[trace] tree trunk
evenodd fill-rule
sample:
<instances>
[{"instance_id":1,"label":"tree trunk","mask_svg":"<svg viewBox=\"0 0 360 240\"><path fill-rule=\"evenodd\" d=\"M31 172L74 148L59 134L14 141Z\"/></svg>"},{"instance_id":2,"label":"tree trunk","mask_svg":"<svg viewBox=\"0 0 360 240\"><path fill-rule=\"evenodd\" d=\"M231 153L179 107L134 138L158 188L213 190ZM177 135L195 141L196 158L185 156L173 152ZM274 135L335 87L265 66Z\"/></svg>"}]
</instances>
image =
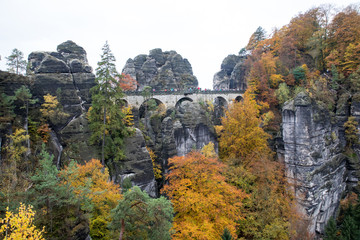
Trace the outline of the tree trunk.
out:
<instances>
[{"instance_id":1,"label":"tree trunk","mask_svg":"<svg viewBox=\"0 0 360 240\"><path fill-rule=\"evenodd\" d=\"M122 218L121 223L121 228L120 233L119 240L122 240L123 239L123 235L125 228L124 218L123 220Z\"/></svg>"},{"instance_id":2,"label":"tree trunk","mask_svg":"<svg viewBox=\"0 0 360 240\"><path fill-rule=\"evenodd\" d=\"M102 147L102 156L101 161L104 168L105 166L104 152L105 142L105 133L106 127L105 129L106 123L106 107L104 107L103 125L103 132Z\"/></svg>"},{"instance_id":3,"label":"tree trunk","mask_svg":"<svg viewBox=\"0 0 360 240\"><path fill-rule=\"evenodd\" d=\"M28 137L26 141L27 150L25 154L25 160L27 168L28 171L28 159L31 154L30 143L30 137ZM28 127L28 113L29 105L27 100L26 103L26 108L25 125L24 127L26 131L26 136L29 136Z\"/></svg>"}]
</instances>

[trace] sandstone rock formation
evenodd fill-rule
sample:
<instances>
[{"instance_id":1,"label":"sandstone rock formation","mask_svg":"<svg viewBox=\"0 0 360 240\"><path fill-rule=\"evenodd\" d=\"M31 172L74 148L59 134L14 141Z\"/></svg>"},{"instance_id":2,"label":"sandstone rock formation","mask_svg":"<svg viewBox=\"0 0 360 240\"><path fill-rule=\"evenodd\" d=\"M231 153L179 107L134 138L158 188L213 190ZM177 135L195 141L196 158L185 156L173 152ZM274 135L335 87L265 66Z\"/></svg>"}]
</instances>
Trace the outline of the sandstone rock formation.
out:
<instances>
[{"instance_id":1,"label":"sandstone rock formation","mask_svg":"<svg viewBox=\"0 0 360 240\"><path fill-rule=\"evenodd\" d=\"M90 146L88 141L90 136L86 114L91 101L90 90L95 84L95 77L88 63L85 50L70 40L61 44L57 48L57 52L34 52L29 55L29 59L30 67L29 74L32 79L33 83L32 91L38 99L43 99L43 95L47 94L56 95L64 107L64 111L68 113L69 117L66 122L61 123L53 127L50 140L57 164L60 165L64 160L74 159L80 162L84 162L94 158L99 158L99 153L94 146ZM125 151L126 159L120 162L116 162L109 163L110 171L112 179L117 183L121 183L124 178L129 177L133 183L149 193L152 197L156 197L157 193L156 185L150 156L145 146L145 142L140 130L135 129L135 135L125 139Z\"/></svg>"},{"instance_id":2,"label":"sandstone rock formation","mask_svg":"<svg viewBox=\"0 0 360 240\"><path fill-rule=\"evenodd\" d=\"M147 145L150 146L161 160L161 164L166 172L168 167L167 162L168 158L175 156L184 156L192 150L195 149L200 149L209 142L213 142L217 146L217 142L213 122L213 114L205 103L198 103L185 100L178 103L175 108L170 108L166 110L158 110L148 111L144 113L140 112L138 122L144 132L147 136ZM157 107L161 108L161 105Z\"/></svg>"},{"instance_id":3,"label":"sandstone rock formation","mask_svg":"<svg viewBox=\"0 0 360 240\"><path fill-rule=\"evenodd\" d=\"M223 61L221 65L221 70L214 75L213 82L213 89L233 89L246 90L247 85L245 77L245 68L244 64L245 57L241 56L233 55L228 55Z\"/></svg>"},{"instance_id":4,"label":"sandstone rock formation","mask_svg":"<svg viewBox=\"0 0 360 240\"><path fill-rule=\"evenodd\" d=\"M124 145L126 146L125 150L125 154L126 158L120 163L111 163L110 169L112 178L115 182L120 183L126 178L130 178L131 182L135 185L146 191L151 197L157 197L157 188L154 176L153 168L149 153L146 148L145 141L142 133L139 129L135 129L135 134L129 138L125 139Z\"/></svg>"},{"instance_id":5,"label":"sandstone rock formation","mask_svg":"<svg viewBox=\"0 0 360 240\"><path fill-rule=\"evenodd\" d=\"M129 75L139 83L138 90L141 91L146 86L150 86L157 90L172 89L197 88L198 84L197 78L193 74L191 65L187 59L183 57L175 51L167 51L163 52L160 48L150 50L149 55L142 54L137 56L133 59L128 59L124 67L122 72Z\"/></svg>"},{"instance_id":6,"label":"sandstone rock formation","mask_svg":"<svg viewBox=\"0 0 360 240\"><path fill-rule=\"evenodd\" d=\"M67 120L54 126L52 136L53 148L57 150L56 157L60 163L60 158L76 159L80 161L86 161L92 158L96 158L98 154L93 147L89 146L88 141L90 134L87 124L86 113L91 100L89 89L95 85L95 76L92 72L92 68L88 64L86 52L83 48L71 41L67 41L57 46L57 52L33 52L28 56L29 68L28 74L33 82L32 89L33 95L42 101L44 95L49 94L56 96L64 108L64 111L70 115Z\"/></svg>"},{"instance_id":7,"label":"sandstone rock formation","mask_svg":"<svg viewBox=\"0 0 360 240\"><path fill-rule=\"evenodd\" d=\"M309 217L311 229L308 229L313 233L323 233L326 224L330 217L334 215L343 194L347 186L348 177L347 162L347 157L343 154L344 140L344 136L341 121L336 124L332 124L329 112L325 109L316 104L304 93L299 93L293 101L288 102L284 107L282 116L283 124L283 136L285 155L286 174L290 181L295 184L295 189L296 197L301 206L304 213Z\"/></svg>"}]
</instances>

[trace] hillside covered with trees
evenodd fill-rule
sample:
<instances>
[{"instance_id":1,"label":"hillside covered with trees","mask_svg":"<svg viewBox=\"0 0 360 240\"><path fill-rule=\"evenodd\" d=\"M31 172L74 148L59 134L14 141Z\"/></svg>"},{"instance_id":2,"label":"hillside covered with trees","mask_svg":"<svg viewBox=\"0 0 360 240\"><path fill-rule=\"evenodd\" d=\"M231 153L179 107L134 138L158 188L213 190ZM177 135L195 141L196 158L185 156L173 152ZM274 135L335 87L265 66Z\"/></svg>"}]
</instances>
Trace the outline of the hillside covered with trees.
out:
<instances>
[{"instance_id":1,"label":"hillside covered with trees","mask_svg":"<svg viewBox=\"0 0 360 240\"><path fill-rule=\"evenodd\" d=\"M267 34L261 26L250 36L248 44L238 53L226 58L227 64L222 64L224 72L214 78L219 86L226 88L247 88L241 100L232 102L224 109L214 103L205 101L197 103L183 101L173 108L167 109L152 97L152 87L162 89L160 83L168 78L174 79L169 86L196 87L197 81L193 75L190 63L174 51L166 52L156 49L128 61L124 73L117 72L114 57L107 41L102 50L102 55L94 74L87 61L85 50L71 41L60 44L56 52L32 52L26 64L20 51L16 49L7 59L10 73L0 71L0 239L215 239L360 239L360 131L360 8L352 5L338 11L327 4L298 14L286 25ZM124 101L125 93L140 91L145 102L138 109L130 106ZM19 75L27 68L26 76ZM146 82L151 82L153 87L146 86Z\"/></svg>"}]
</instances>

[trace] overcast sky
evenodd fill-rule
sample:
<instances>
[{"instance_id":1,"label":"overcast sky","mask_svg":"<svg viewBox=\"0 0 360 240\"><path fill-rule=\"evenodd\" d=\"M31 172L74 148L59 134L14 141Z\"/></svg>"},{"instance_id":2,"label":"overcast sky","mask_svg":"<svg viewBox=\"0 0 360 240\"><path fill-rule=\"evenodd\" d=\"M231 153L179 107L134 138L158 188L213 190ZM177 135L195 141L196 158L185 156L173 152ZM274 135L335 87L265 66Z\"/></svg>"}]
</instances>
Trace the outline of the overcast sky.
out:
<instances>
[{"instance_id":1,"label":"overcast sky","mask_svg":"<svg viewBox=\"0 0 360 240\"><path fill-rule=\"evenodd\" d=\"M72 40L85 49L91 66L95 69L100 57L102 47L107 39L116 59L117 70L121 71L127 59L132 58L140 54L148 54L151 49L160 48L164 51L175 50L191 63L194 74L198 79L201 88L212 88L213 75L220 70L221 61L229 54L237 54L241 48L247 44L249 38L258 26L262 26L269 34L275 27L279 28L289 23L292 17L311 8L324 4L333 4L340 8L357 1L343 0L339 1L325 0L300 0L296 1L286 0L252 0L246 1L234 0L119 0L13 0L0 0L0 70L7 70L5 57L11 54L12 49L17 48L23 52L26 58L33 51L56 51L57 45L68 40Z\"/></svg>"}]
</instances>

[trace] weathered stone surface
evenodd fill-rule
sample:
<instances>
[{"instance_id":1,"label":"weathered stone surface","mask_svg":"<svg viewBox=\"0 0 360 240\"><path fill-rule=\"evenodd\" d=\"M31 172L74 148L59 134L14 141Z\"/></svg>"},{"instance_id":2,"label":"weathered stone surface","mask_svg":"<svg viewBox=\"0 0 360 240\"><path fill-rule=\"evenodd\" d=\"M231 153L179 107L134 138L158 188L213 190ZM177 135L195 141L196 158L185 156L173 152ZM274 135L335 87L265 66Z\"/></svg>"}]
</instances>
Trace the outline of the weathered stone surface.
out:
<instances>
[{"instance_id":1,"label":"weathered stone surface","mask_svg":"<svg viewBox=\"0 0 360 240\"><path fill-rule=\"evenodd\" d=\"M87 124L86 113L86 106L89 106L91 99L89 91L95 84L95 77L88 63L85 50L70 40L61 44L57 48L57 52L34 52L30 54L28 58L29 64L29 75L34 83L32 87L32 92L42 103L44 95L49 94L56 96L63 106L65 112L69 114L68 119L64 122L52 127L53 129L51 140L53 143L55 156L61 158L61 162L65 160L74 159L83 162L99 156L93 146L89 145L88 141L90 134Z\"/></svg>"},{"instance_id":2,"label":"weathered stone surface","mask_svg":"<svg viewBox=\"0 0 360 240\"><path fill-rule=\"evenodd\" d=\"M322 233L326 224L330 217L334 215L339 203L339 201L346 187L347 176L346 163L346 158L342 153L343 147L339 138L339 128L332 125L329 117L329 113L324 114L322 109L315 104L311 102L310 98L304 93L300 93L294 100L287 103L284 108L282 116L283 124L283 135L286 171L286 175L291 182L296 183L295 189L296 197L301 206L303 211L309 217L311 222L309 231L313 232Z\"/></svg>"},{"instance_id":3,"label":"weathered stone surface","mask_svg":"<svg viewBox=\"0 0 360 240\"><path fill-rule=\"evenodd\" d=\"M90 102L90 96L89 91L91 87L95 85L95 77L90 66L88 64L85 50L71 41L68 41L61 44L57 47L58 52L34 52L30 54L28 58L29 64L29 74L34 81L33 90L35 96L40 99L46 94L56 95L64 107L65 111L70 114L69 120L74 116L78 116L85 111L84 104Z\"/></svg>"},{"instance_id":4,"label":"weathered stone surface","mask_svg":"<svg viewBox=\"0 0 360 240\"><path fill-rule=\"evenodd\" d=\"M62 55L65 59L68 65L72 65L70 64L72 60L76 60L81 63L84 67L89 64L88 63L86 52L82 47L77 45L77 44L70 40L67 41L57 46L57 52Z\"/></svg>"},{"instance_id":5,"label":"weathered stone surface","mask_svg":"<svg viewBox=\"0 0 360 240\"><path fill-rule=\"evenodd\" d=\"M64 150L62 155L62 160L73 159L80 163L87 162L93 158L100 159L100 154L95 146L90 146L89 139L91 135L88 125L88 121L86 117L86 113L82 113L79 117L74 118L63 128L59 132L60 141Z\"/></svg>"},{"instance_id":6,"label":"weathered stone surface","mask_svg":"<svg viewBox=\"0 0 360 240\"><path fill-rule=\"evenodd\" d=\"M187 110L182 117L174 124L174 136L176 145L177 155L181 156L185 155L194 149L200 149L211 141L216 144L217 144L216 138L214 132L213 126L209 126L207 123L206 116L205 114L190 114L191 109L190 107L188 112ZM194 109L194 107L191 108Z\"/></svg>"},{"instance_id":7,"label":"weathered stone surface","mask_svg":"<svg viewBox=\"0 0 360 240\"><path fill-rule=\"evenodd\" d=\"M112 162L110 167L113 171L112 176L113 180L118 183L121 183L125 178L130 177L132 183L137 186L146 191L151 197L156 197L157 193L157 189L153 171L152 162L149 153L146 148L144 138L142 133L139 129L135 129L135 134L132 136L127 138L124 143L125 147L125 153L126 159L121 162L117 163Z\"/></svg>"},{"instance_id":8,"label":"weathered stone surface","mask_svg":"<svg viewBox=\"0 0 360 240\"><path fill-rule=\"evenodd\" d=\"M152 111L148 111L142 114L139 120L142 126L146 126L146 130L145 132L148 137L147 141L147 145L150 146L161 160L161 164L165 172L167 172L168 164L167 162L168 158L175 156L184 156L192 150L200 148L212 141L217 149L217 141L213 125L212 116L205 103L194 103L185 99L177 104L176 108L169 109L165 112Z\"/></svg>"},{"instance_id":9,"label":"weathered stone surface","mask_svg":"<svg viewBox=\"0 0 360 240\"><path fill-rule=\"evenodd\" d=\"M128 60L125 65L122 72L129 75L135 79L139 85L138 90L141 91L146 86L150 86L157 90L161 90L173 88L175 89L192 88L197 88L198 82L196 78L193 74L191 65L187 59L182 58L182 56L174 51L168 51L164 52L158 48L156 49L150 50L149 55L140 54L133 59Z\"/></svg>"},{"instance_id":10,"label":"weathered stone surface","mask_svg":"<svg viewBox=\"0 0 360 240\"><path fill-rule=\"evenodd\" d=\"M243 63L245 58L246 57L234 55L228 55L223 61L221 65L221 70L214 75L213 82L213 88L216 89L233 89L246 90L247 84L246 85L245 72L246 69Z\"/></svg>"}]
</instances>

